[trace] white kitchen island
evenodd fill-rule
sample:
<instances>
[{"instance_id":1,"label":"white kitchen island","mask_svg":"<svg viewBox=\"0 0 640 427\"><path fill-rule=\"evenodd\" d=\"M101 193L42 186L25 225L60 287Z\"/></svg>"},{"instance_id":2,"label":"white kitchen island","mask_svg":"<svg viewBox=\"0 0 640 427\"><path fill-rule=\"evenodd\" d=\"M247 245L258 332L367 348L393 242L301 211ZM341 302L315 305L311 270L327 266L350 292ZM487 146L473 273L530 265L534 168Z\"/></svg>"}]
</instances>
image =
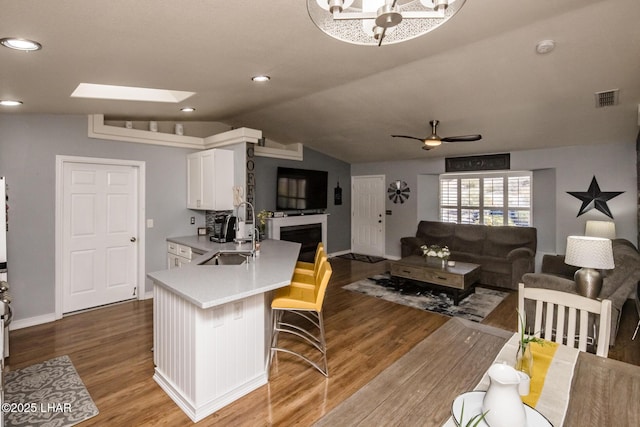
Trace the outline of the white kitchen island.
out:
<instances>
[{"instance_id":1,"label":"white kitchen island","mask_svg":"<svg viewBox=\"0 0 640 427\"><path fill-rule=\"evenodd\" d=\"M220 244L205 242L200 250L209 250L206 254L179 268L149 273L148 277L154 281L154 345L155 381L194 422L198 421L266 383L268 379L268 351L270 335L270 295L271 291L289 284L298 257L300 243L275 240L262 241L259 255L242 265L196 265L220 250L246 251L251 244L237 245L233 243ZM191 240L203 242L201 237L169 239L193 247Z\"/></svg>"}]
</instances>

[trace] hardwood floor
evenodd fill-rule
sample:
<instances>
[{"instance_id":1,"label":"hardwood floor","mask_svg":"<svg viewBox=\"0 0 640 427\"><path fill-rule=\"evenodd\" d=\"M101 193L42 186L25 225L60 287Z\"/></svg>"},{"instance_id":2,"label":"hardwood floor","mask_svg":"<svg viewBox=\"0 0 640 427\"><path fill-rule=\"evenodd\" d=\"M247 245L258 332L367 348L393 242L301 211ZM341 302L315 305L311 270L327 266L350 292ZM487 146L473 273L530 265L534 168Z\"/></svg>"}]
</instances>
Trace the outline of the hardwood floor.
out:
<instances>
[{"instance_id":1,"label":"hardwood floor","mask_svg":"<svg viewBox=\"0 0 640 427\"><path fill-rule=\"evenodd\" d=\"M286 354L279 354L272 368L269 383L198 423L204 426L267 426L310 425L359 389L447 321L447 317L403 306L343 290L342 286L365 277L388 270L387 261L373 264L332 257L333 274L324 304L330 378L326 378L311 367ZM154 426L159 425L179 426L192 424L190 420L159 387L153 379L152 344L152 300L125 303L66 317L55 322L14 331L10 335L11 356L8 360L8 368L13 370L65 354L69 355L101 413L80 425ZM638 318L633 302L625 304L616 346L610 350L610 358L640 365L640 338L630 341ZM517 297L513 292L483 323L515 331Z\"/></svg>"}]
</instances>

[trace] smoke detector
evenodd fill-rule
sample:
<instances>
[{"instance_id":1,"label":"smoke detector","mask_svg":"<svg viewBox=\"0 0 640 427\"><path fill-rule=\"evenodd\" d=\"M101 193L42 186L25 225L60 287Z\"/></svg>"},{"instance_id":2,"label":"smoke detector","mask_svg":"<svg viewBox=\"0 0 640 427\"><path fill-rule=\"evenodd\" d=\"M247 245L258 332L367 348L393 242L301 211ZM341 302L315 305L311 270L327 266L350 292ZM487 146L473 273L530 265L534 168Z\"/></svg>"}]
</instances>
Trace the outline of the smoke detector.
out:
<instances>
[{"instance_id":1,"label":"smoke detector","mask_svg":"<svg viewBox=\"0 0 640 427\"><path fill-rule=\"evenodd\" d=\"M551 52L555 47L555 41L553 40L543 40L539 42L538 42L536 46L536 52L539 54L546 54Z\"/></svg>"}]
</instances>

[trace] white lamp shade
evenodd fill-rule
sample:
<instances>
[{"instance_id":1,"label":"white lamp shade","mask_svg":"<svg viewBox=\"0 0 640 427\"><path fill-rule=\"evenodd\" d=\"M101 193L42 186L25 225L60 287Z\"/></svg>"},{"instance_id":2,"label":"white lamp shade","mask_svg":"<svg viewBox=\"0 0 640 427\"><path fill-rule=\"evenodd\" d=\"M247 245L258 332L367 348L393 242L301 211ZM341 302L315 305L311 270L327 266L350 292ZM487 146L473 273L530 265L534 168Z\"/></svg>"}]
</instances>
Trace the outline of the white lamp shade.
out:
<instances>
[{"instance_id":1,"label":"white lamp shade","mask_svg":"<svg viewBox=\"0 0 640 427\"><path fill-rule=\"evenodd\" d=\"M595 269L610 269L614 268L614 264L611 240L606 238L586 236L568 236L565 260L565 263L570 265Z\"/></svg>"},{"instance_id":2,"label":"white lamp shade","mask_svg":"<svg viewBox=\"0 0 640 427\"><path fill-rule=\"evenodd\" d=\"M589 220L586 222L585 233L586 236L599 237L611 239L615 239L616 235L615 227L615 223L612 221L601 221Z\"/></svg>"}]
</instances>

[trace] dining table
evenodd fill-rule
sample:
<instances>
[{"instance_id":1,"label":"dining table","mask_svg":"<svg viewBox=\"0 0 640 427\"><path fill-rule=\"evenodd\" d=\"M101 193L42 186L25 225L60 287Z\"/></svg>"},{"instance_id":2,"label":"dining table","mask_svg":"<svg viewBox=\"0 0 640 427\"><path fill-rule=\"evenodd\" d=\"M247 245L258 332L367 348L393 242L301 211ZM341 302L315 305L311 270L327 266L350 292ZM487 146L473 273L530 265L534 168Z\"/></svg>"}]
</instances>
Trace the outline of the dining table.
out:
<instances>
[{"instance_id":1,"label":"dining table","mask_svg":"<svg viewBox=\"0 0 640 427\"><path fill-rule=\"evenodd\" d=\"M463 393L486 388L486 372L517 338L512 332L458 318L452 318L359 390L322 417L315 425L320 426L340 425L345 426L365 425L406 426L445 426L454 425L451 414L453 401ZM573 359L564 365L566 389L562 388L560 380L550 370L545 377L545 386L559 394L556 412L545 414L546 409L537 409L546 419L554 419L553 426L640 426L640 367L562 346L562 352L570 355L575 351Z\"/></svg>"}]
</instances>

